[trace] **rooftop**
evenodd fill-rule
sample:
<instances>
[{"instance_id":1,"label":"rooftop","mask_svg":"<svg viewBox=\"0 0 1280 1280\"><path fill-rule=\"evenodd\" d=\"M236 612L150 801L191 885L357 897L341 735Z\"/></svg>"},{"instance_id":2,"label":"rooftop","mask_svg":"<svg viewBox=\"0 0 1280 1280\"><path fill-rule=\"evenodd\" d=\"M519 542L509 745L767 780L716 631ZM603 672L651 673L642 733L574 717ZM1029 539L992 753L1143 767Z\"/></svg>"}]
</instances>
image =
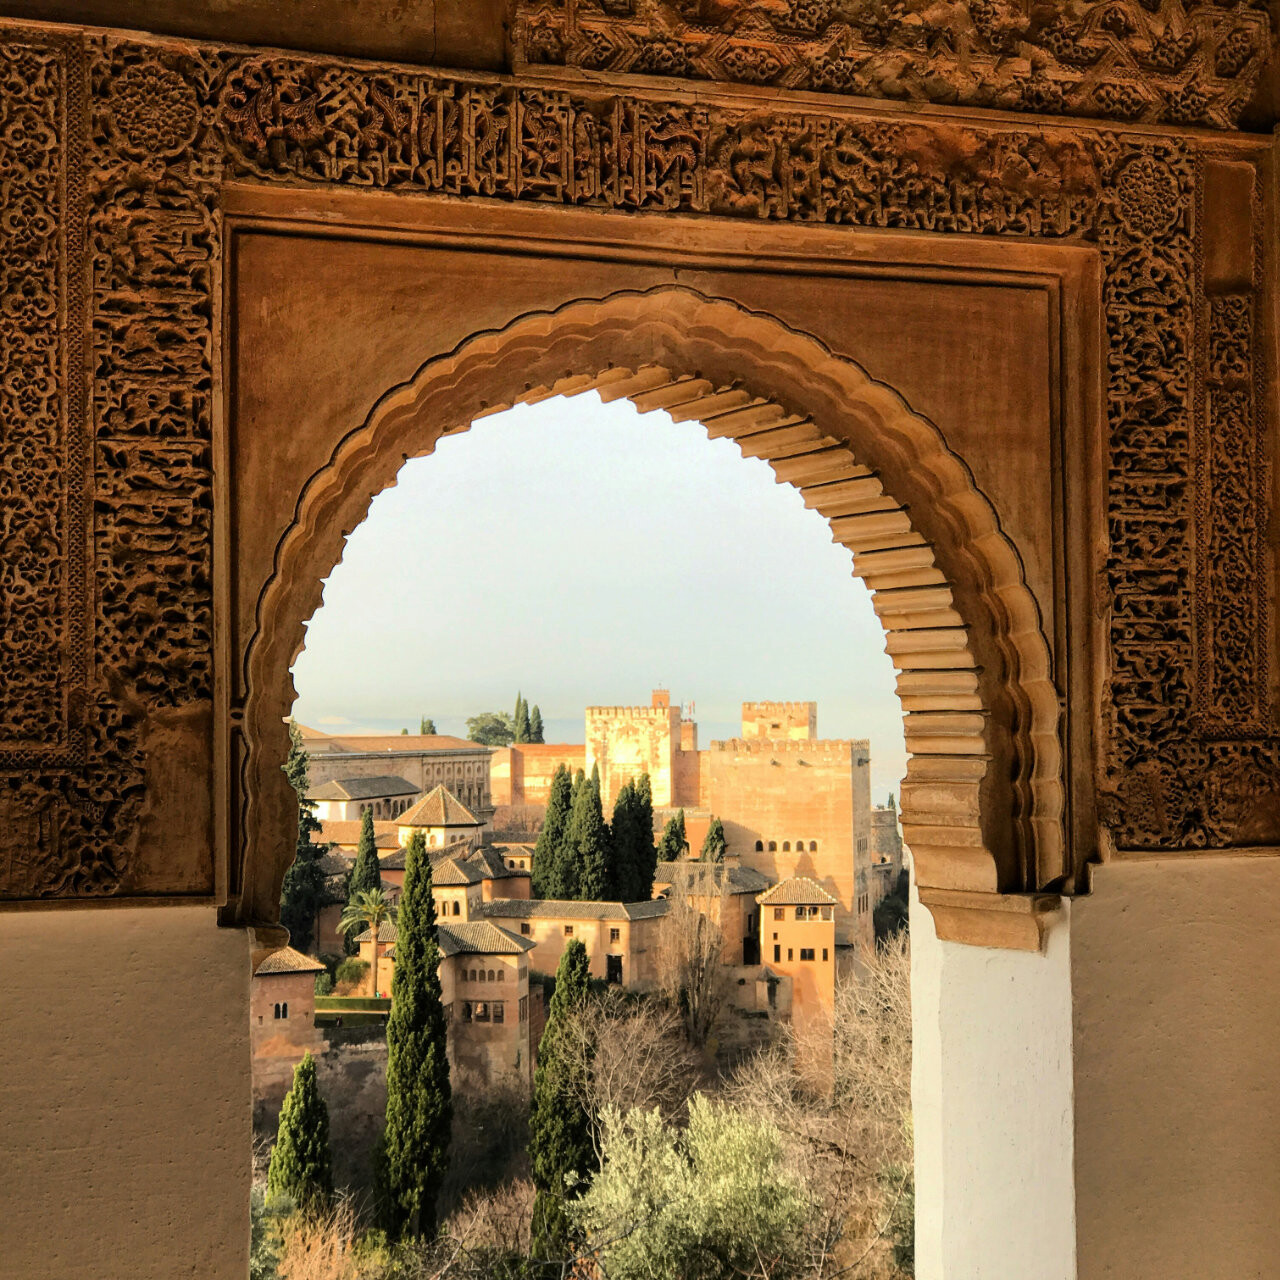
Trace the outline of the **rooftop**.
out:
<instances>
[{"instance_id":1,"label":"rooftop","mask_svg":"<svg viewBox=\"0 0 1280 1280\"><path fill-rule=\"evenodd\" d=\"M300 725L306 751L311 754L421 754L431 752L455 753L460 751L488 754L490 749L482 744L449 735L332 735Z\"/></svg>"},{"instance_id":2,"label":"rooftop","mask_svg":"<svg viewBox=\"0 0 1280 1280\"><path fill-rule=\"evenodd\" d=\"M720 888L727 875L728 891L733 894L759 893L768 889L773 882L770 877L753 868L689 860L661 862L656 866L655 883L673 885L678 881L690 881L696 879L711 879L716 889Z\"/></svg>"},{"instance_id":3,"label":"rooftop","mask_svg":"<svg viewBox=\"0 0 1280 1280\"><path fill-rule=\"evenodd\" d=\"M395 820L396 827L419 827L482 826L482 822L446 788L439 784Z\"/></svg>"},{"instance_id":4,"label":"rooftop","mask_svg":"<svg viewBox=\"0 0 1280 1280\"><path fill-rule=\"evenodd\" d=\"M354 847L358 845L362 825L360 820L322 820L319 830L313 830L311 834L311 842L319 844L329 843ZM376 848L395 848L399 846L399 840L396 824L392 822L375 822L373 824Z\"/></svg>"},{"instance_id":5,"label":"rooftop","mask_svg":"<svg viewBox=\"0 0 1280 1280\"><path fill-rule=\"evenodd\" d=\"M653 918L666 914L670 904L664 899L630 903L555 900L495 899L483 905L484 914L491 917L516 919L539 918L633 920Z\"/></svg>"},{"instance_id":6,"label":"rooftop","mask_svg":"<svg viewBox=\"0 0 1280 1280\"><path fill-rule=\"evenodd\" d=\"M781 882L768 891L760 895L757 900L760 905L837 905L839 900L829 893L809 877L793 877Z\"/></svg>"},{"instance_id":7,"label":"rooftop","mask_svg":"<svg viewBox=\"0 0 1280 1280\"><path fill-rule=\"evenodd\" d=\"M487 921L464 923L460 922L438 925L437 931L440 950L445 957L460 954L517 955L531 951L536 945L532 940L523 938Z\"/></svg>"},{"instance_id":8,"label":"rooftop","mask_svg":"<svg viewBox=\"0 0 1280 1280\"><path fill-rule=\"evenodd\" d=\"M398 938L398 931L394 920L388 919L383 921L379 927L378 936L378 941L382 943L395 943ZM373 934L371 929L366 929L354 939L358 943L373 941Z\"/></svg>"},{"instance_id":9,"label":"rooftop","mask_svg":"<svg viewBox=\"0 0 1280 1280\"><path fill-rule=\"evenodd\" d=\"M307 791L306 799L315 801L322 800L352 800L373 799L395 796L416 795L420 789L405 778L394 775L378 775L367 777L353 777L333 780Z\"/></svg>"},{"instance_id":10,"label":"rooftop","mask_svg":"<svg viewBox=\"0 0 1280 1280\"><path fill-rule=\"evenodd\" d=\"M262 976L293 973L311 973L325 971L325 965L291 947L286 947L268 955L254 971L254 976Z\"/></svg>"},{"instance_id":11,"label":"rooftop","mask_svg":"<svg viewBox=\"0 0 1280 1280\"><path fill-rule=\"evenodd\" d=\"M455 857L450 857L432 866L432 887L463 887L481 883L486 877L484 871L471 862Z\"/></svg>"}]
</instances>

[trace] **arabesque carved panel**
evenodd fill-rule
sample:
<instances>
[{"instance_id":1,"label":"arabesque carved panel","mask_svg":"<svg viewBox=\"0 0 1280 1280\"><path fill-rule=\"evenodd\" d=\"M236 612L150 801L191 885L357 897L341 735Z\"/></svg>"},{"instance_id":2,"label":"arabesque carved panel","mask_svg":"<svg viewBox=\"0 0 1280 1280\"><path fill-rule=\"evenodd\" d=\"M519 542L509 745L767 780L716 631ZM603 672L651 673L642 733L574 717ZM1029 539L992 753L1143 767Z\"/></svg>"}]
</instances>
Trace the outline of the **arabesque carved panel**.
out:
<instances>
[{"instance_id":1,"label":"arabesque carved panel","mask_svg":"<svg viewBox=\"0 0 1280 1280\"><path fill-rule=\"evenodd\" d=\"M1264 3L1198 3L1194 0L1096 0L1032 4L1029 0L945 0L931 5L851 0L518 0L512 43L517 67L552 65L601 72L684 78L881 98L1119 120L1230 127L1249 101L1269 53L1269 17Z\"/></svg>"},{"instance_id":2,"label":"arabesque carved panel","mask_svg":"<svg viewBox=\"0 0 1280 1280\"><path fill-rule=\"evenodd\" d=\"M946 233L1064 240L1096 246L1105 270L1108 546L1099 599L1111 627L1105 742L1098 768L1103 812L1117 846L1149 849L1221 846L1280 836L1259 798L1276 794L1280 753L1264 698L1268 686L1264 484L1257 461L1262 416L1255 398L1256 301L1248 291L1203 303L1196 256L1197 138L1189 134L866 114L838 103L696 97L674 89L498 80L89 32L83 35L87 115L67 109L77 41L2 27L8 132L0 128L0 161L19 176L4 178L0 253L7 275L0 323L37 340L3 344L7 381L0 474L17 494L37 475L36 497L0 530L19 554L5 561L7 610L34 602L3 641L28 697L10 696L3 711L9 739L85 735L84 757L55 772L23 772L6 756L0 799L0 899L149 892L130 871L145 801L147 726L207 706L212 692L212 443L221 231L218 193L225 181L353 186L399 192ZM92 441L92 610L75 596L77 436ZM90 421L75 427L77 345L87 334ZM74 627L93 633L94 682L86 691L76 682ZM1239 606L1238 618L1195 619L1210 592ZM1202 6L1218 69L1227 40L1217 8ZM1220 721L1243 729L1230 738L1205 729L1205 699ZM27 235L40 270L11 275ZM87 322L74 314L75 280L92 288ZM1216 88L1197 119L1228 110L1229 90ZM13 146L15 112L41 140ZM1263 31L1253 9L1240 8L1241 30ZM1177 120L1168 105L1134 114ZM84 220L68 201L83 186Z\"/></svg>"}]
</instances>

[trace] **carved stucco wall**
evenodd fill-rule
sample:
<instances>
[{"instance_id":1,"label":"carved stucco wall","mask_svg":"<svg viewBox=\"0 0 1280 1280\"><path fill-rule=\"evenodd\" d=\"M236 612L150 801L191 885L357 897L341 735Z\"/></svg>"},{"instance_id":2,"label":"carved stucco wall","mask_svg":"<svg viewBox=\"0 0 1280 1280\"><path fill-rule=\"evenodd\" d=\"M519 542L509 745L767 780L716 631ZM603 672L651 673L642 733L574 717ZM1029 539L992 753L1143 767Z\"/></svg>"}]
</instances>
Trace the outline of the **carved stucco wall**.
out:
<instances>
[{"instance_id":1,"label":"carved stucco wall","mask_svg":"<svg viewBox=\"0 0 1280 1280\"><path fill-rule=\"evenodd\" d=\"M683 91L678 86L466 77L104 33L0 25L0 423L0 483L6 500L0 538L6 677L0 691L0 900L238 893L238 853L214 859L213 811L201 809L213 771L212 437L219 406L221 205L225 182L332 186L674 213L1088 244L1099 255L1105 320L1108 540L1098 551L1096 602L1109 636L1096 782L1108 837L1118 849L1168 850L1268 843L1280 837L1280 751L1272 711L1268 443L1262 388L1267 382L1262 195L1271 170L1268 145L1192 132L869 112L840 100Z\"/></svg>"}]
</instances>

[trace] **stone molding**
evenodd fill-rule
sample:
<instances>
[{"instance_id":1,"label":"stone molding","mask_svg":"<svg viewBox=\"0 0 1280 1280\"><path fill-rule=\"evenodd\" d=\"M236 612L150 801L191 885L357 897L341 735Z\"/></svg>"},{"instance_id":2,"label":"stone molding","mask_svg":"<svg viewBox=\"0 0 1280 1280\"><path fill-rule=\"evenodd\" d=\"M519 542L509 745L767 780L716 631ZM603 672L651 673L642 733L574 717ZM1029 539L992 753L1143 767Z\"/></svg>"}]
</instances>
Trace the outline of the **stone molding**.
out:
<instances>
[{"instance_id":1,"label":"stone molding","mask_svg":"<svg viewBox=\"0 0 1280 1280\"><path fill-rule=\"evenodd\" d=\"M222 185L230 181L599 207L658 217L670 213L1043 240L1092 246L1101 262L1105 358L1107 544L1099 549L1096 605L1106 635L1096 774L1100 814L1113 847L1149 851L1261 845L1280 838L1280 748L1270 701L1272 628L1267 439L1262 175L1270 144L1200 134L871 109L840 100L712 89L691 92L669 81L485 77L7 22L0 25L6 179L0 221L4 316L31 307L33 342L0 348L0 481L8 495L34 494L40 513L0 528L6 583L6 680L0 694L7 753L0 761L0 902L145 897L155 891L136 854L160 728L208 713L212 700L212 431L218 387ZM1220 245L1206 166L1242 168L1244 238ZM1029 820L1035 788L1044 751L1019 761L1014 812ZM1002 721L1032 723L1022 686L1010 681ZM1043 862L1008 888L1041 889L1057 877ZM230 896L240 896L240 853L223 850ZM47 664L54 647L69 658L55 675ZM1017 653L1003 652L1002 670L1018 671ZM76 595L81 551L89 588ZM76 628L87 638L78 667Z\"/></svg>"},{"instance_id":2,"label":"stone molding","mask_svg":"<svg viewBox=\"0 0 1280 1280\"><path fill-rule=\"evenodd\" d=\"M746 456L762 458L830 523L835 541L848 548L885 627L904 711L909 765L900 805L904 832L921 884L993 894L1020 881L1022 867L998 856L991 834L1008 828L1015 797L986 788L990 699L996 684L1016 685L1030 712L1025 729L1002 755L1029 761L1031 813L1023 814L1025 857L1056 868L1063 864L1061 759L1056 691L1050 678L1048 648L1016 551L1000 531L995 513L934 426L911 411L896 393L813 339L766 315L677 286L568 303L557 311L521 316L501 330L472 336L456 350L428 362L409 383L389 390L364 425L346 437L325 469L311 477L278 548L274 572L260 597L255 632L248 648L244 786L247 847L269 847L270 835L254 816L272 814L266 791L282 792L277 761L288 747L289 667L303 640L303 622L320 604L320 582L340 557L345 534L361 520L370 495L386 487L404 456L429 453L438 439L515 404L589 391L705 425L712 438L732 438ZM927 478L929 526L941 542L932 546L843 432L875 443L883 474L906 469ZM980 634L998 637L983 653L952 596L952 579L979 584ZM245 881L249 898L277 900L284 868L263 864L261 889ZM612 363L626 348L669 353L662 363L625 367ZM1015 655L1006 669L1001 651Z\"/></svg>"}]
</instances>

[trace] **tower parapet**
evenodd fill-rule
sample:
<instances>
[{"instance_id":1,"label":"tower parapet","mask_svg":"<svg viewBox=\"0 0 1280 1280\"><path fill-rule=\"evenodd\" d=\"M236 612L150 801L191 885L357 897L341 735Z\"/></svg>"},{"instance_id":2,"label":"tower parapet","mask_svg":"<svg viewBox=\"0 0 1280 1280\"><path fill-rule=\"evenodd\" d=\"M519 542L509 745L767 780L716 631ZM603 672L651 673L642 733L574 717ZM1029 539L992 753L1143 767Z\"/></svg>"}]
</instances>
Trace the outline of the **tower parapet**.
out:
<instances>
[{"instance_id":1,"label":"tower parapet","mask_svg":"<svg viewBox=\"0 0 1280 1280\"><path fill-rule=\"evenodd\" d=\"M811 740L817 737L817 702L794 702L760 701L742 703L742 738L747 739L770 739Z\"/></svg>"}]
</instances>

